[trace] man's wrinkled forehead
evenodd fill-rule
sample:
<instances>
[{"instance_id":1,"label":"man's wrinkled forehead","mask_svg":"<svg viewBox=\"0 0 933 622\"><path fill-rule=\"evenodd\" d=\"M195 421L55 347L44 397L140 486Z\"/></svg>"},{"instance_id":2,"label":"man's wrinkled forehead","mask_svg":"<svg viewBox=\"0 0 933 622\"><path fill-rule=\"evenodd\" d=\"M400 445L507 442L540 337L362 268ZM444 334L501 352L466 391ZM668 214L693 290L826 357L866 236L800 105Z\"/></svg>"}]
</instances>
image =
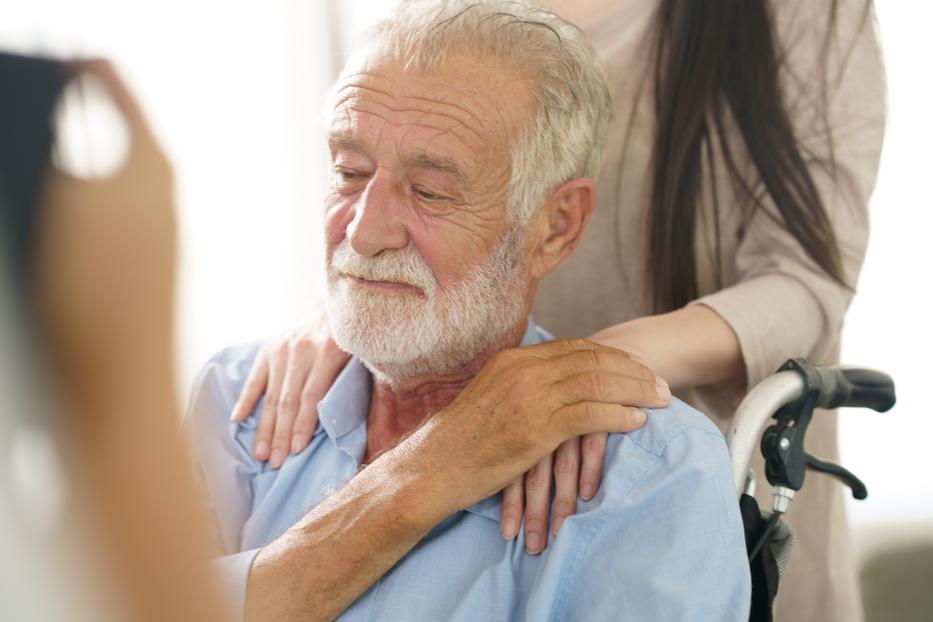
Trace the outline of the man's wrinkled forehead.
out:
<instances>
[{"instance_id":1,"label":"man's wrinkled forehead","mask_svg":"<svg viewBox=\"0 0 933 622\"><path fill-rule=\"evenodd\" d=\"M353 135L356 140L381 143L389 139L395 148L407 143L414 146L431 144L438 149L460 154L466 159L474 159L498 151L507 152L509 140L530 111L526 81L506 70L463 57L454 57L429 72L407 69L384 54L374 53L359 57L346 68L334 90L331 135ZM382 145L368 145L376 149Z\"/></svg>"}]
</instances>

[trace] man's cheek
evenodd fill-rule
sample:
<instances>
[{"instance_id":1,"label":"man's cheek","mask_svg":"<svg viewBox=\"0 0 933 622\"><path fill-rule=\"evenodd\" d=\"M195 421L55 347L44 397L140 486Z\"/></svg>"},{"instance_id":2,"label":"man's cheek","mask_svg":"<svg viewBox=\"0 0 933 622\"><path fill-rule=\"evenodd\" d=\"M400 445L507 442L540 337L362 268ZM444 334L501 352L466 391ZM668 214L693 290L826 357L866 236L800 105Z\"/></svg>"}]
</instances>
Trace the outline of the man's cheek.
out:
<instances>
[{"instance_id":1,"label":"man's cheek","mask_svg":"<svg viewBox=\"0 0 933 622\"><path fill-rule=\"evenodd\" d=\"M455 282L469 271L472 260L468 255L469 249L465 249L456 229L448 226L439 226L436 221L427 226L423 223L415 221L407 229L411 243L417 251L431 272L441 289L445 289L450 282Z\"/></svg>"},{"instance_id":2,"label":"man's cheek","mask_svg":"<svg viewBox=\"0 0 933 622\"><path fill-rule=\"evenodd\" d=\"M328 249L332 249L345 238L347 229L354 217L355 212L354 208L355 198L334 193L328 196L325 202L324 219L324 227L325 237Z\"/></svg>"}]
</instances>

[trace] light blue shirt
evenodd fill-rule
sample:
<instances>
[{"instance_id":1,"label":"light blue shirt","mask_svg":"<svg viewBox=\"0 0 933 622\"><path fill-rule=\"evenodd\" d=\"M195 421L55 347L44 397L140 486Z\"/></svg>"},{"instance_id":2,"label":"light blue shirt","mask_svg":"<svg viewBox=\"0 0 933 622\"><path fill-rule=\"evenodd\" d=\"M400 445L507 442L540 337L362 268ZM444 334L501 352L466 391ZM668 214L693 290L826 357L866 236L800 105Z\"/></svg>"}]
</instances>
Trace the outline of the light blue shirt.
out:
<instances>
[{"instance_id":1,"label":"light blue shirt","mask_svg":"<svg viewBox=\"0 0 933 622\"><path fill-rule=\"evenodd\" d=\"M675 399L667 409L649 410L647 424L635 433L609 435L602 484L593 500L579 502L576 515L569 517L541 555L526 554L522 534L515 541L505 541L499 531L500 496L492 496L446 518L339 617L345 621L478 620L708 620L717 622L749 619L750 581L741 520L724 439L707 417ZM320 423L308 447L274 470L250 457L261 405L243 424L230 423L229 416L260 344L226 348L207 363L195 384L186 425L205 484L205 493L217 519L227 555L216 561L236 613L242 618L249 567L259 548L275 539L358 471L365 450L372 375L353 357L319 406ZM523 346L547 340L551 337L529 322Z\"/></svg>"}]
</instances>

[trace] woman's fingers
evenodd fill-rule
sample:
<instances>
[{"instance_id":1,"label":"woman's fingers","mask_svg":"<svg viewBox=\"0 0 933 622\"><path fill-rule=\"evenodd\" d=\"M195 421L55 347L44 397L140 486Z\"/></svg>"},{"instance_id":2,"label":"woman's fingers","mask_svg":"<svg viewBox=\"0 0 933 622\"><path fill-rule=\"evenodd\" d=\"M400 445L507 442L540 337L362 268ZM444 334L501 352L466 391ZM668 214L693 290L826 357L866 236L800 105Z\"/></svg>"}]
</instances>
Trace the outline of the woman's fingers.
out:
<instances>
[{"instance_id":1,"label":"woman's fingers","mask_svg":"<svg viewBox=\"0 0 933 622\"><path fill-rule=\"evenodd\" d=\"M525 541L526 549L529 554L539 554L547 545L547 530L550 505L550 491L552 471L553 454L548 454L525 475L525 491L526 503L525 526Z\"/></svg>"},{"instance_id":2,"label":"woman's fingers","mask_svg":"<svg viewBox=\"0 0 933 622\"><path fill-rule=\"evenodd\" d=\"M310 376L303 390L299 408L291 433L290 452L296 454L303 450L309 442L318 423L319 417L317 405L320 400L309 388L311 384ZM312 367L312 374L315 372Z\"/></svg>"},{"instance_id":3,"label":"woman's fingers","mask_svg":"<svg viewBox=\"0 0 933 622\"><path fill-rule=\"evenodd\" d=\"M332 339L328 338L317 354L301 393L300 405L294 427L291 431L291 452L297 453L303 450L310 440L317 425L319 416L318 404L333 384L335 380L349 359L349 355L338 348Z\"/></svg>"},{"instance_id":4,"label":"woman's fingers","mask_svg":"<svg viewBox=\"0 0 933 622\"><path fill-rule=\"evenodd\" d=\"M276 420L276 412L286 368L288 352L287 345L283 342L267 351L269 370L268 380L264 402L256 432L253 450L253 454L256 459L262 461L270 459L271 442Z\"/></svg>"},{"instance_id":5,"label":"woman's fingers","mask_svg":"<svg viewBox=\"0 0 933 622\"><path fill-rule=\"evenodd\" d=\"M269 369L267 348L263 347L258 352L243 388L234 406L230 421L243 422L253 410L264 392L267 384Z\"/></svg>"},{"instance_id":6,"label":"woman's fingers","mask_svg":"<svg viewBox=\"0 0 933 622\"><path fill-rule=\"evenodd\" d=\"M303 387L315 361L314 344L308 340L296 338L287 342L287 357L283 382L276 408L276 417L269 461L270 468L278 469L291 451L293 428L299 409Z\"/></svg>"},{"instance_id":7,"label":"woman's fingers","mask_svg":"<svg viewBox=\"0 0 933 622\"><path fill-rule=\"evenodd\" d=\"M520 476L512 481L502 492L502 497L500 515L500 529L502 534L505 539L512 540L516 538L518 534L521 522L523 511L524 481L524 477Z\"/></svg>"},{"instance_id":8,"label":"woman's fingers","mask_svg":"<svg viewBox=\"0 0 933 622\"><path fill-rule=\"evenodd\" d=\"M580 497L585 500L589 500L596 494L601 478L601 472L603 464L607 437L607 433L595 433L586 435L581 438L580 449L582 456L582 463L579 474L580 480Z\"/></svg>"},{"instance_id":9,"label":"woman's fingers","mask_svg":"<svg viewBox=\"0 0 933 622\"><path fill-rule=\"evenodd\" d=\"M562 443L555 452L554 465L555 496L553 504L553 513L551 521L551 533L556 535L565 519L576 512L577 487L579 482L580 460L580 437L574 437Z\"/></svg>"},{"instance_id":10,"label":"woman's fingers","mask_svg":"<svg viewBox=\"0 0 933 622\"><path fill-rule=\"evenodd\" d=\"M339 349L327 333L326 326L305 327L288 336L266 344L258 354L242 391L235 405L231 419L238 422L245 420L255 408L264 392L265 397L257 426L252 455L259 461L268 460L271 468L279 468L290 453L298 453L307 445L318 423L317 403L321 400L349 359L349 355Z\"/></svg>"}]
</instances>

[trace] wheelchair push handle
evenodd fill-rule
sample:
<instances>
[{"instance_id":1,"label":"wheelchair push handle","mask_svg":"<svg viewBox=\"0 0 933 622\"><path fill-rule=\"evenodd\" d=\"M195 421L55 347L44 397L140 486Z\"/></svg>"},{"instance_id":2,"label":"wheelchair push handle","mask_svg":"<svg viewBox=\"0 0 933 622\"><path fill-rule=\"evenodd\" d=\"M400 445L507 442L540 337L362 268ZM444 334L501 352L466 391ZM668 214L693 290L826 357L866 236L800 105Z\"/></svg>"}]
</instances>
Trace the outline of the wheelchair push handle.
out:
<instances>
[{"instance_id":1,"label":"wheelchair push handle","mask_svg":"<svg viewBox=\"0 0 933 622\"><path fill-rule=\"evenodd\" d=\"M757 447L762 451L766 464L765 474L772 486L789 491L788 495L801 489L806 469L831 475L846 483L858 499L866 495L865 486L849 471L808 454L804 448L806 431L816 408L863 407L883 412L892 408L896 400L894 383L889 375L872 369L834 366L818 366L799 358L789 360L773 375L765 379L751 390L737 409L726 434L731 456L735 486L739 495L745 490L752 456Z\"/></svg>"},{"instance_id":2,"label":"wheelchair push handle","mask_svg":"<svg viewBox=\"0 0 933 622\"><path fill-rule=\"evenodd\" d=\"M890 376L882 372L865 368L846 368L826 366L811 366L812 371L818 378L819 393L814 406L824 408L849 407L867 408L879 412L886 412L892 408L896 400L894 382Z\"/></svg>"},{"instance_id":3,"label":"wheelchair push handle","mask_svg":"<svg viewBox=\"0 0 933 622\"><path fill-rule=\"evenodd\" d=\"M761 441L761 448L765 461L765 473L773 488L790 498L803 485L805 470L810 469L835 477L850 488L855 498L862 499L868 495L864 485L854 474L839 466L819 459L806 452L804 447L806 431L816 408L853 407L867 407L882 413L893 407L896 400L893 380L887 374L869 369L820 366L814 365L803 359L791 359L782 366L781 371L791 371L799 376L803 384L799 398L782 406L774 415L775 423L766 430Z\"/></svg>"}]
</instances>

